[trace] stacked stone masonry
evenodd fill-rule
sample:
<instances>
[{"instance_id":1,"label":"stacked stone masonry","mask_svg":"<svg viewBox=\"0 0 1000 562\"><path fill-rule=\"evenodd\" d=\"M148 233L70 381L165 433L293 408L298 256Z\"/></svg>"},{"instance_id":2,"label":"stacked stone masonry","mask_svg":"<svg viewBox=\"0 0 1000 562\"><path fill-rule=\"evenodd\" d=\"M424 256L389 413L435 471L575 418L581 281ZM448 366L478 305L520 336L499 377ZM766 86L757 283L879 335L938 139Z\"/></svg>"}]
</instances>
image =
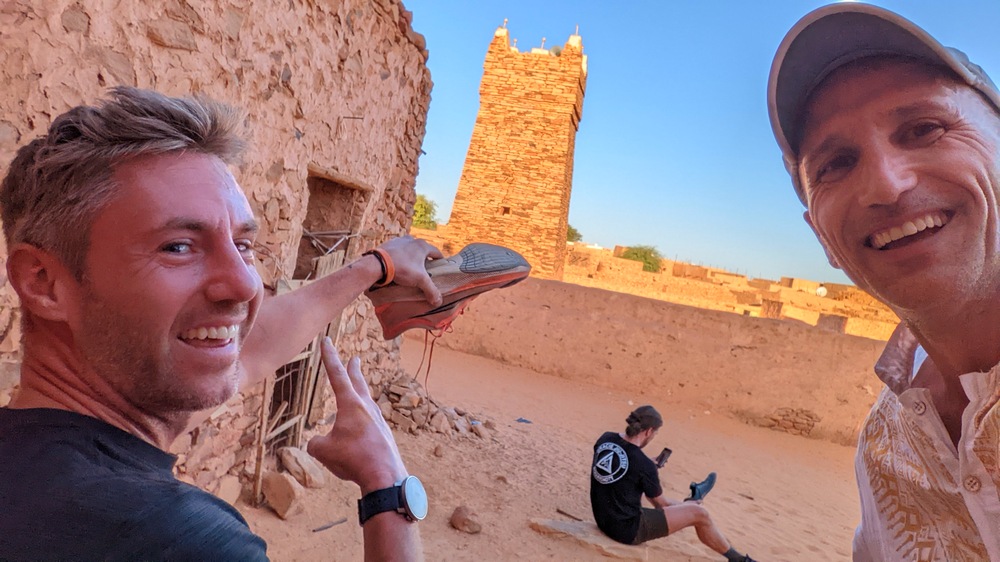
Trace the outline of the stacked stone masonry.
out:
<instances>
[{"instance_id":1,"label":"stacked stone masonry","mask_svg":"<svg viewBox=\"0 0 1000 562\"><path fill-rule=\"evenodd\" d=\"M580 36L573 34L561 49L535 49L524 54L511 47L507 28L498 28L487 52L480 90L480 106L448 225L450 245L456 248L473 241L490 242L508 246L523 254L533 266L532 275L558 279L562 276L574 160L575 138L580 122L587 75L586 61Z\"/></svg>"},{"instance_id":2,"label":"stacked stone masonry","mask_svg":"<svg viewBox=\"0 0 1000 562\"><path fill-rule=\"evenodd\" d=\"M641 262L628 260L618 257L626 248L618 246L613 250L576 243L568 243L563 280L575 284L620 292L713 310L726 311L748 316L798 321L830 331L887 341L898 321L894 313L882 304L853 286L786 278L777 283L766 279L754 279L716 268L662 259L660 271L655 273L643 271ZM820 296L816 291L821 286L827 289L827 296Z\"/></svg>"},{"instance_id":3,"label":"stacked stone masonry","mask_svg":"<svg viewBox=\"0 0 1000 562\"><path fill-rule=\"evenodd\" d=\"M762 416L755 421L761 426L796 435L809 436L818 423L822 421L821 417L815 413L807 409L799 408L784 407L776 409L773 414L766 416Z\"/></svg>"},{"instance_id":4,"label":"stacked stone masonry","mask_svg":"<svg viewBox=\"0 0 1000 562\"><path fill-rule=\"evenodd\" d=\"M0 169L5 171L18 148L45 132L53 117L78 104L96 102L115 84L154 88L172 96L199 93L246 109L251 147L235 173L263 229L259 237L264 281L292 277L313 183L321 190L348 190L353 206L349 228L353 236L344 244L348 262L380 242L407 232L415 199L414 187L432 85L424 38L411 28L412 17L399 0L344 0L336 2L284 2L157 0L128 4L112 0L14 0L0 4ZM260 387L230 401L200 428L178 440L171 450L180 455L179 477L214 491L232 488L233 478L245 477L262 400ZM383 342L370 305L360 299L345 312L339 344L342 354L360 354L365 372L398 372L398 341ZM0 322L3 335L0 359L16 366L18 353L16 297L6 282L0 290ZM0 398L5 404L18 381L16 375L0 378Z\"/></svg>"}]
</instances>

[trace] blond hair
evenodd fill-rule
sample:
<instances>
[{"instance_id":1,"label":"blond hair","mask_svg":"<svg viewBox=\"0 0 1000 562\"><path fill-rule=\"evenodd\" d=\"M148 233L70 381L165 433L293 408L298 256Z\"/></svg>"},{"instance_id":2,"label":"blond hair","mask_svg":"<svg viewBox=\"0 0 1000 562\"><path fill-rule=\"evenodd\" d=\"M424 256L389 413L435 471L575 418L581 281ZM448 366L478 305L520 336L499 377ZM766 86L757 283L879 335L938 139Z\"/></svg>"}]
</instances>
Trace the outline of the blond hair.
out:
<instances>
[{"instance_id":1,"label":"blond hair","mask_svg":"<svg viewBox=\"0 0 1000 562\"><path fill-rule=\"evenodd\" d=\"M114 197L117 187L112 177L116 166L132 158L181 151L190 151L213 155L230 164L237 163L245 148L243 113L231 107L202 97L174 98L152 91L129 87L118 87L110 90L110 97L95 107L83 105L75 107L55 119L44 136L33 141L19 150L0 186L0 217L8 247L16 243L25 242L50 252L62 261L78 279L82 279L89 242L90 227L95 217Z\"/></svg>"}]
</instances>

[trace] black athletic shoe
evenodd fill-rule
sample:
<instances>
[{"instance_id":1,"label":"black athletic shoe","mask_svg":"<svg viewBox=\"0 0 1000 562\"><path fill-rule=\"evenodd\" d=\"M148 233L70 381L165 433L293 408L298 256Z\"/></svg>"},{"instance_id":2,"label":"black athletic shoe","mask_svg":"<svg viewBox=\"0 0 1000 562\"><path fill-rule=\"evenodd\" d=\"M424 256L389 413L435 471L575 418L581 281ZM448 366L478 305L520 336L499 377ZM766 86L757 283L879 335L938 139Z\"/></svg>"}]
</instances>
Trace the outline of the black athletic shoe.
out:
<instances>
[{"instance_id":1,"label":"black athletic shoe","mask_svg":"<svg viewBox=\"0 0 1000 562\"><path fill-rule=\"evenodd\" d=\"M708 493L712 490L715 484L717 476L715 472L710 472L706 478L706 479L699 483L695 483L693 482L690 484L691 494L685 501L702 501Z\"/></svg>"}]
</instances>

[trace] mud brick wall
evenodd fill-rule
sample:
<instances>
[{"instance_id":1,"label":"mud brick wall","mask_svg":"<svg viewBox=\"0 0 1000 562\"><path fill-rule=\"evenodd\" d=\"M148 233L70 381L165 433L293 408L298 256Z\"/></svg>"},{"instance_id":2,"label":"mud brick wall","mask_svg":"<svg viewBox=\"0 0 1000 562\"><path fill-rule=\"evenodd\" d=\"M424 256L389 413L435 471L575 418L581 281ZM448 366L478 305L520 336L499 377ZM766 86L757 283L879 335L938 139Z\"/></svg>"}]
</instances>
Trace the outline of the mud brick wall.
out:
<instances>
[{"instance_id":1,"label":"mud brick wall","mask_svg":"<svg viewBox=\"0 0 1000 562\"><path fill-rule=\"evenodd\" d=\"M14 0L0 3L0 168L4 174L17 149L45 132L53 117L74 106L95 101L117 84L157 89L172 96L199 93L247 109L251 148L235 173L262 225L265 269L276 278L292 276L317 168L323 181L317 189L337 188L357 192L347 259L389 238L405 233L411 221L415 181L432 85L424 39L411 28L411 15L398 0L345 0L334 2L222 0L207 3L190 0L150 0L142 3L111 0ZM182 455L183 477L214 491L223 475L240 475L261 403L259 388L230 402L199 429L180 440L171 450ZM371 306L350 308L339 345L344 354L362 354L366 374L378 369L394 375L398 369L398 341L383 342L373 327ZM4 329L16 316L16 298L6 282L0 290L0 322L10 341L3 341L1 359L17 359L16 329ZM4 403L17 378L0 378ZM6 249L0 246L0 261L6 258Z\"/></svg>"},{"instance_id":2,"label":"mud brick wall","mask_svg":"<svg viewBox=\"0 0 1000 562\"><path fill-rule=\"evenodd\" d=\"M774 289L776 284L769 280L757 278L758 279L751 279L747 282L749 286L765 291L770 291Z\"/></svg>"},{"instance_id":3,"label":"mud brick wall","mask_svg":"<svg viewBox=\"0 0 1000 562\"><path fill-rule=\"evenodd\" d=\"M709 276L709 272L705 267L679 262L675 262L672 267L673 275L676 277L680 277L703 280L708 280Z\"/></svg>"},{"instance_id":4,"label":"mud brick wall","mask_svg":"<svg viewBox=\"0 0 1000 562\"><path fill-rule=\"evenodd\" d=\"M532 277L508 289L483 294L455 321L454 330L436 344L574 381L618 389L637 388L655 404L730 415L755 425L786 425L780 429L844 444L856 443L858 425L870 409L880 384L872 369L884 346L884 342L825 331L797 322L748 317ZM725 387L726 392L704 392L705 380L711 389Z\"/></svg>"},{"instance_id":5,"label":"mud brick wall","mask_svg":"<svg viewBox=\"0 0 1000 562\"><path fill-rule=\"evenodd\" d=\"M844 333L848 318L845 316L834 314L827 314L821 313L816 324L817 328L819 328L838 333Z\"/></svg>"},{"instance_id":6,"label":"mud brick wall","mask_svg":"<svg viewBox=\"0 0 1000 562\"><path fill-rule=\"evenodd\" d=\"M797 278L782 277L779 282L781 286L805 292L815 293L821 284L814 281Z\"/></svg>"},{"instance_id":7,"label":"mud brick wall","mask_svg":"<svg viewBox=\"0 0 1000 562\"><path fill-rule=\"evenodd\" d=\"M805 309L789 305L786 303L782 308L781 314L782 318L797 320L815 326L819 320L820 314L818 311Z\"/></svg>"},{"instance_id":8,"label":"mud brick wall","mask_svg":"<svg viewBox=\"0 0 1000 562\"><path fill-rule=\"evenodd\" d=\"M891 311L854 286L830 284L822 285L837 290L838 299L820 297L813 292L793 288L796 279L785 277L779 284L766 279L749 279L745 276L713 268L664 259L662 271L656 274L643 271L640 263L615 257L628 248L621 246L609 249L568 242L563 280L578 285L609 290L712 310L732 312L737 314L804 322L820 329L886 341L899 321Z\"/></svg>"},{"instance_id":9,"label":"mud brick wall","mask_svg":"<svg viewBox=\"0 0 1000 562\"><path fill-rule=\"evenodd\" d=\"M492 242L510 247L523 254L533 266L532 275L558 279L562 277L566 248L566 237L574 158L575 138L581 117L587 70L581 37L573 34L559 52L540 49L522 53L510 45L508 29L498 28L486 54L480 92L480 106L448 225L450 238L456 248L473 241Z\"/></svg>"},{"instance_id":10,"label":"mud brick wall","mask_svg":"<svg viewBox=\"0 0 1000 562\"><path fill-rule=\"evenodd\" d=\"M898 325L898 321L885 321L871 320L862 318L850 317L845 321L844 333L851 335L860 335L871 338L884 340L888 340L891 335Z\"/></svg>"}]
</instances>

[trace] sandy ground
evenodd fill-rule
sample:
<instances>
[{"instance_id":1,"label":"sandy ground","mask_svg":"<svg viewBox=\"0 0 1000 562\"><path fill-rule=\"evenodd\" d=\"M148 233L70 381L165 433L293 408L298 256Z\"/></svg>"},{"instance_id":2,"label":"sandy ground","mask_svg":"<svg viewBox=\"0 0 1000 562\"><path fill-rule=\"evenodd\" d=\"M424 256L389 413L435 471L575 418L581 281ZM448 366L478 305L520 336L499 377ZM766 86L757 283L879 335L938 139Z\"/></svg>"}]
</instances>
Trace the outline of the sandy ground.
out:
<instances>
[{"instance_id":1,"label":"sandy ground","mask_svg":"<svg viewBox=\"0 0 1000 562\"><path fill-rule=\"evenodd\" d=\"M688 483L716 470L719 480L705 504L734 546L764 561L849 561L852 534L859 516L853 474L851 448L748 426L701 409L696 411L668 396L644 395L640 389L608 389L571 382L439 347L435 351L428 389L439 403L461 407L497 425L490 439L400 434L396 437L409 470L423 479L432 503L428 517L420 526L427 560L604 560L600 553L569 539L544 536L528 528L529 518L567 519L557 508L590 520L589 467L593 443L604 430L623 430L625 417L636 404L652 403L664 414L666 425L646 450L651 456L667 445L675 451L660 477L668 496L684 497ZM267 540L272 560L362 559L361 530L356 521L357 486L338 481L320 490L309 490L304 512L282 522L271 510L238 505L255 531ZM648 559L706 561L722 559L698 541L692 528L657 542ZM470 536L449 527L448 519L455 507L464 504L476 512L484 530ZM414 373L422 351L422 340L404 338L403 366ZM345 517L347 522L316 533L313 529ZM443 454L439 457L432 452L440 444Z\"/></svg>"}]
</instances>

